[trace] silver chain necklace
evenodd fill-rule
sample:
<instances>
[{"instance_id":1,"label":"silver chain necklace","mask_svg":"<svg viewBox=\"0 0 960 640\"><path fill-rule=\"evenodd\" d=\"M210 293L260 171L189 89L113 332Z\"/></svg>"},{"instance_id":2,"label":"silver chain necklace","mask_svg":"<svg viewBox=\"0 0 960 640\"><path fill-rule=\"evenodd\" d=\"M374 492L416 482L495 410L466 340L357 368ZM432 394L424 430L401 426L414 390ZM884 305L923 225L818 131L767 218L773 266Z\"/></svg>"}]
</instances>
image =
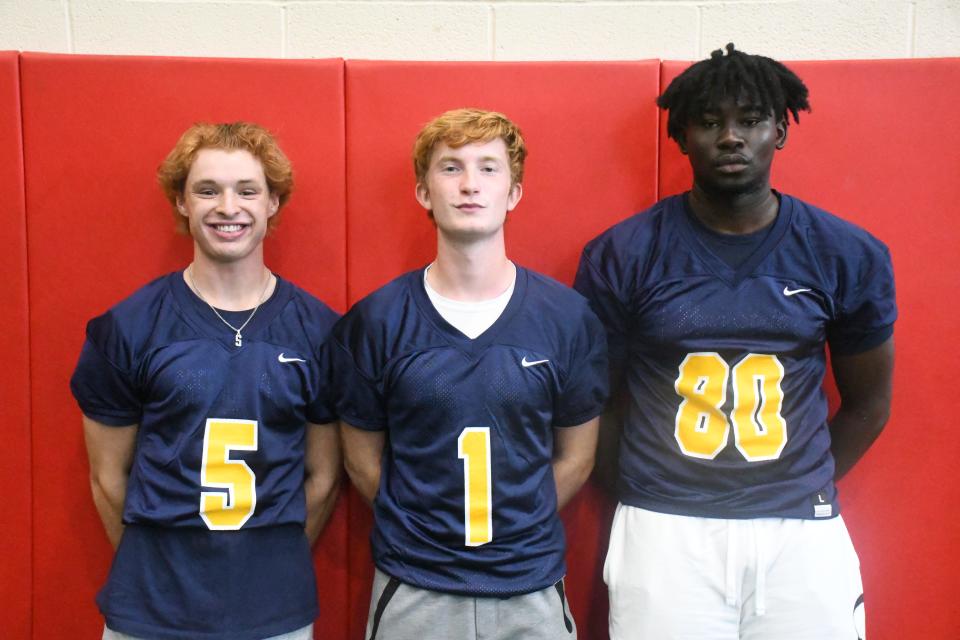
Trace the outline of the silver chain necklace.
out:
<instances>
[{"instance_id":1,"label":"silver chain necklace","mask_svg":"<svg viewBox=\"0 0 960 640\"><path fill-rule=\"evenodd\" d=\"M210 308L223 323L235 332L235 347L242 347L242 331L250 322L259 308L262 304L271 280L272 279L268 276L258 302L247 318L239 328L235 327L225 319L213 305L208 302L198 288L192 275L192 270L193 264L191 264L186 271L188 281L200 299L210 307Z\"/></svg>"}]
</instances>

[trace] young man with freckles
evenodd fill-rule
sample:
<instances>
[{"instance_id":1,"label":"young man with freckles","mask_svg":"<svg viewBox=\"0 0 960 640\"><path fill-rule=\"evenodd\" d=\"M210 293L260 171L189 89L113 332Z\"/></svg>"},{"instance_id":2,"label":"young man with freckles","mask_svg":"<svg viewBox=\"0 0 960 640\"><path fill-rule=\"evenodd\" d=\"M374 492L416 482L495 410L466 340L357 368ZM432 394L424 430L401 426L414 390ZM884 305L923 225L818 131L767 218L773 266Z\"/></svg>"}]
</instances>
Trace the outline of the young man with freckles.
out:
<instances>
[{"instance_id":1,"label":"young man with freckles","mask_svg":"<svg viewBox=\"0 0 960 640\"><path fill-rule=\"evenodd\" d=\"M292 191L292 166L269 132L256 124L196 124L185 132L159 169L159 182L172 206L177 227L193 239L194 259L185 269L158 278L88 323L87 338L70 386L82 410L94 501L116 553L108 580L96 600L106 620L103 639L309 640L317 610L316 587L310 548L334 507L340 468L339 442L328 397L328 374L317 352L338 316L323 303L272 272L264 265L263 242Z\"/></svg>"},{"instance_id":2,"label":"young man with freckles","mask_svg":"<svg viewBox=\"0 0 960 640\"><path fill-rule=\"evenodd\" d=\"M357 489L374 507L374 527L371 542L376 569L366 635L367 640L448 640L454 638L554 640L577 637L563 590L565 538L557 512L585 482L593 465L598 417L607 395L606 348L602 327L581 296L559 283L513 263L506 255L504 236L505 219L521 200L525 146L519 129L500 113L462 108L439 116L422 129L413 148L417 200L428 211L437 231L437 255L431 264L403 275L357 303L335 327L329 346L335 363L337 413L340 418L346 468Z\"/></svg>"},{"instance_id":3,"label":"young man with freckles","mask_svg":"<svg viewBox=\"0 0 960 640\"><path fill-rule=\"evenodd\" d=\"M618 505L603 573L610 592L609 632L612 640L726 639L853 640L865 638L864 597L858 559L840 514L835 483L862 457L883 428L890 412L896 311L892 265L887 247L865 230L771 186L772 160L787 143L789 119L810 108L807 87L793 71L776 60L739 51L731 44L678 75L657 102L668 114L667 131L690 163L694 180L688 192L667 198L605 232L586 246L575 283L605 324L610 345L612 394L622 400L619 416L604 429L603 468L618 469ZM830 419L822 385L827 367L827 347L840 398L840 408Z\"/></svg>"}]
</instances>

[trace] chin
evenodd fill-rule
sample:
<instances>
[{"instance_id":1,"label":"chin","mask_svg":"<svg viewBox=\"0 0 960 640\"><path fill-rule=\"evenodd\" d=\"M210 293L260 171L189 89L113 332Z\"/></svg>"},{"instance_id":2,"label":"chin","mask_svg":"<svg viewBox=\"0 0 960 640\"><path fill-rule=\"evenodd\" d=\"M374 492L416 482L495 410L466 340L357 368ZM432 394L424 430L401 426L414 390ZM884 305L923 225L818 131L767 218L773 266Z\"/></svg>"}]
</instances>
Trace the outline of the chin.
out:
<instances>
[{"instance_id":1,"label":"chin","mask_svg":"<svg viewBox=\"0 0 960 640\"><path fill-rule=\"evenodd\" d=\"M749 176L745 175L741 176L733 175L735 176L728 176L724 179L710 181L705 184L706 191L725 195L737 195L751 193L765 188L765 184L762 180L758 180L753 176Z\"/></svg>"},{"instance_id":2,"label":"chin","mask_svg":"<svg viewBox=\"0 0 960 640\"><path fill-rule=\"evenodd\" d=\"M498 233L499 229L480 228L466 228L444 229L440 228L440 233L447 239L455 242L462 243L477 242L494 236Z\"/></svg>"}]
</instances>

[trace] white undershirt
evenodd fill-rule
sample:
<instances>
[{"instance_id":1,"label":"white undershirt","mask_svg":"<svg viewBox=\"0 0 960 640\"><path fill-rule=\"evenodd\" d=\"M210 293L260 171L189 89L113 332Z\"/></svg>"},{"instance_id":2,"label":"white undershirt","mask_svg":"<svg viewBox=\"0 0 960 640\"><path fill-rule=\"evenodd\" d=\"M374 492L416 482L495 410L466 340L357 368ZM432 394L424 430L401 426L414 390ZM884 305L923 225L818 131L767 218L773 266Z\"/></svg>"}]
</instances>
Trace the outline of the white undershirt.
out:
<instances>
[{"instance_id":1,"label":"white undershirt","mask_svg":"<svg viewBox=\"0 0 960 640\"><path fill-rule=\"evenodd\" d=\"M516 271L508 288L495 298L479 301L459 301L444 297L434 290L427 281L427 273L431 265L424 270L424 287L431 302L442 318L459 331L471 339L475 339L495 323L506 307L514 291L516 278Z\"/></svg>"}]
</instances>

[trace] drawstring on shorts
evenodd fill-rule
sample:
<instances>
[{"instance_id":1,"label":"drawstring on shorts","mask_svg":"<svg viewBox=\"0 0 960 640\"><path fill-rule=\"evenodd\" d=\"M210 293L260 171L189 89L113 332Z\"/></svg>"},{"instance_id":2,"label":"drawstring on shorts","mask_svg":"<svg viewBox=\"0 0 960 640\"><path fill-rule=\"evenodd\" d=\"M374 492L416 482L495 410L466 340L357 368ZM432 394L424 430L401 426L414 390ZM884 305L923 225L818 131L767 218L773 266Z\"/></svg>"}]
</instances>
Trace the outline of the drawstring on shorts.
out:
<instances>
[{"instance_id":1,"label":"drawstring on shorts","mask_svg":"<svg viewBox=\"0 0 960 640\"><path fill-rule=\"evenodd\" d=\"M754 535L754 556L755 578L754 591L755 613L758 617L765 615L766 605L766 574L767 570L763 534L763 529L756 521L750 520L750 525ZM725 595L726 605L736 607L739 601L739 592L737 582L737 571L738 567L737 546L740 535L739 531L742 521L728 519L727 524L727 545Z\"/></svg>"}]
</instances>

